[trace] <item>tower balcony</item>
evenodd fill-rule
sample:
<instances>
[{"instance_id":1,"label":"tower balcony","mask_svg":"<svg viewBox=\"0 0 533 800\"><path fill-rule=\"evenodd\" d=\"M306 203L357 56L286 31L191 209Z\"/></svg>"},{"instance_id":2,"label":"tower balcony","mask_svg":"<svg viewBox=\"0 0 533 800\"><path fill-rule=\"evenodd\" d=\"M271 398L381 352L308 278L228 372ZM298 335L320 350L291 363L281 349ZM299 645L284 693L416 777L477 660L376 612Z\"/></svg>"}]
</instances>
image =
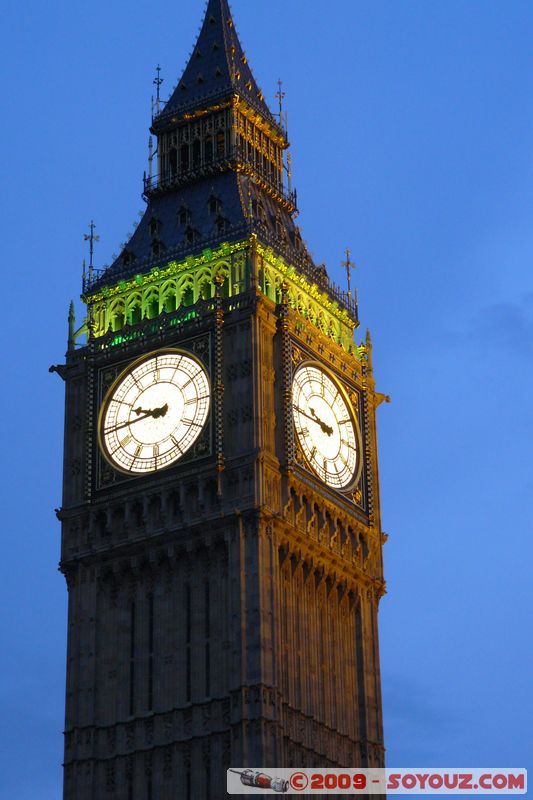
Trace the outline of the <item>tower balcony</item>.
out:
<instances>
[{"instance_id":1,"label":"tower balcony","mask_svg":"<svg viewBox=\"0 0 533 800\"><path fill-rule=\"evenodd\" d=\"M280 177L280 172L272 165L269 170L254 161L250 161L240 146L231 147L229 154L208 161L203 159L188 169L167 169L154 176L144 175L143 182L143 196L147 201L156 196L179 189L201 180L227 171L231 171L248 176L268 194L279 202L289 213L293 214L297 213L297 194L295 190L289 190L284 186Z\"/></svg>"}]
</instances>

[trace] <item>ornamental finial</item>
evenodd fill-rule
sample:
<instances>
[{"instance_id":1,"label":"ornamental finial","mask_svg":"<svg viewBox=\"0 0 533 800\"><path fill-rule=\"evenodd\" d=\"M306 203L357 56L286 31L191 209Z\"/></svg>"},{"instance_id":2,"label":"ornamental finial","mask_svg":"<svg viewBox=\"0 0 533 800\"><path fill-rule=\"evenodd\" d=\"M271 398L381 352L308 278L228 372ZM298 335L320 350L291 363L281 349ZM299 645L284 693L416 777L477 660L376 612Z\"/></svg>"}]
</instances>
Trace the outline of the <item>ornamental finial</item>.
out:
<instances>
[{"instance_id":1,"label":"ornamental finial","mask_svg":"<svg viewBox=\"0 0 533 800\"><path fill-rule=\"evenodd\" d=\"M157 117L160 112L160 87L164 81L161 77L161 68L159 63L156 68L156 76L152 83L156 86L155 113Z\"/></svg>"},{"instance_id":2,"label":"ornamental finial","mask_svg":"<svg viewBox=\"0 0 533 800\"><path fill-rule=\"evenodd\" d=\"M148 174L149 184L151 185L152 178L153 172L153 139L150 135L148 145L148 153L149 151L148 160Z\"/></svg>"},{"instance_id":3,"label":"ornamental finial","mask_svg":"<svg viewBox=\"0 0 533 800\"><path fill-rule=\"evenodd\" d=\"M68 350L70 351L75 348L75 310L74 301L71 301L69 306L68 325Z\"/></svg>"},{"instance_id":4,"label":"ornamental finial","mask_svg":"<svg viewBox=\"0 0 533 800\"><path fill-rule=\"evenodd\" d=\"M351 252L348 247L345 252L346 256L346 260L341 262L341 266L346 269L347 279L348 293L349 298L352 296L351 285L351 270L356 269L356 263L351 260Z\"/></svg>"},{"instance_id":5,"label":"ornamental finial","mask_svg":"<svg viewBox=\"0 0 533 800\"><path fill-rule=\"evenodd\" d=\"M283 83L280 78L278 81L278 91L275 96L279 103L279 123L282 128L283 126L283 101L286 97L286 93L282 91Z\"/></svg>"},{"instance_id":6,"label":"ornamental finial","mask_svg":"<svg viewBox=\"0 0 533 800\"><path fill-rule=\"evenodd\" d=\"M90 242L89 249L90 256L89 263L89 280L90 282L93 276L94 266L93 261L94 247L94 243L100 241L100 236L95 234L94 232L96 228L94 221L90 221L92 222L88 225L90 232L89 234L84 234L84 240Z\"/></svg>"}]
</instances>

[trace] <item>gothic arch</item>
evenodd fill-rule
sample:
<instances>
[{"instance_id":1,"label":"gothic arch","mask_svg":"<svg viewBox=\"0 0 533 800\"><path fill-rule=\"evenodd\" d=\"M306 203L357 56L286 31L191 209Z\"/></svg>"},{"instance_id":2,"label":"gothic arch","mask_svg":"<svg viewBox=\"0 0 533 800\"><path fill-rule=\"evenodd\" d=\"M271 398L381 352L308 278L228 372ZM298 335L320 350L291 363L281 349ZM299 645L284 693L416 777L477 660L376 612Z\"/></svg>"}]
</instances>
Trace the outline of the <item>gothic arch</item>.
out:
<instances>
[{"instance_id":1,"label":"gothic arch","mask_svg":"<svg viewBox=\"0 0 533 800\"><path fill-rule=\"evenodd\" d=\"M176 301L177 297L176 280L167 280L162 285L160 289L160 301L161 309L168 313L176 310L177 305Z\"/></svg>"},{"instance_id":2,"label":"gothic arch","mask_svg":"<svg viewBox=\"0 0 533 800\"><path fill-rule=\"evenodd\" d=\"M142 304L143 316L145 318L151 319L156 317L160 313L159 292L159 287L155 286L151 286L143 292Z\"/></svg>"},{"instance_id":3,"label":"gothic arch","mask_svg":"<svg viewBox=\"0 0 533 800\"><path fill-rule=\"evenodd\" d=\"M124 298L117 298L109 304L107 312L106 329L114 331L120 330L125 325L125 305Z\"/></svg>"}]
</instances>

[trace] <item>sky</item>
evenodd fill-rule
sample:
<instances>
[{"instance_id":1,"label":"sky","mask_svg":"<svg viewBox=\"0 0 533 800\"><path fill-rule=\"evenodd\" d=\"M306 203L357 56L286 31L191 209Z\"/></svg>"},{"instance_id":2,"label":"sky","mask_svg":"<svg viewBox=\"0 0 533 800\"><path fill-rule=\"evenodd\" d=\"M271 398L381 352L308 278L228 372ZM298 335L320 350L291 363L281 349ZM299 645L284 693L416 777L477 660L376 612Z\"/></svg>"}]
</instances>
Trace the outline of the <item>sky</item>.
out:
<instances>
[{"instance_id":1,"label":"sky","mask_svg":"<svg viewBox=\"0 0 533 800\"><path fill-rule=\"evenodd\" d=\"M526 0L277 0L233 0L236 25L256 77L272 107L279 77L283 79L303 235L317 262L326 262L332 280L343 282L340 264L347 246L356 260L362 339L367 327L372 331L377 388L393 398L379 409L380 473L388 592L380 608L380 639L387 762L391 766L525 767L531 759L531 604L533 324L533 107L533 4ZM0 174L3 184L0 249L5 291L1 316L3 390L1 394L3 510L0 641L0 799L53 800L60 798L67 596L63 578L57 571L61 531L53 510L61 504L63 385L47 368L65 358L69 301L79 299L85 231L93 217L98 227L97 267L109 262L142 210L141 182L146 163L152 80L159 61L167 97L183 70L203 17L203 1L146 3L4 0L2 7Z\"/></svg>"}]
</instances>

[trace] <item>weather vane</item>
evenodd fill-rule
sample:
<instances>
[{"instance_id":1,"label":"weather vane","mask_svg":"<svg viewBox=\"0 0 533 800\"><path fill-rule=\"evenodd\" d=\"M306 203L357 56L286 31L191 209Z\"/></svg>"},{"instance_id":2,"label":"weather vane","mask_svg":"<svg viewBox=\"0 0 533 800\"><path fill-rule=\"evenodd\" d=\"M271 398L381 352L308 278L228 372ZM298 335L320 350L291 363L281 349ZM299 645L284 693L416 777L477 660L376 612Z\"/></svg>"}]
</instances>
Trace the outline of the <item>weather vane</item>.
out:
<instances>
[{"instance_id":1,"label":"weather vane","mask_svg":"<svg viewBox=\"0 0 533 800\"><path fill-rule=\"evenodd\" d=\"M346 269L348 290L348 295L351 296L351 270L356 269L356 263L351 260L351 252L348 247L346 250L346 260L341 262L341 266Z\"/></svg>"},{"instance_id":2,"label":"weather vane","mask_svg":"<svg viewBox=\"0 0 533 800\"><path fill-rule=\"evenodd\" d=\"M282 91L283 83L280 78L278 81L278 91L275 96L279 103L279 122L281 126L283 123L283 101L286 96L286 93Z\"/></svg>"},{"instance_id":3,"label":"weather vane","mask_svg":"<svg viewBox=\"0 0 533 800\"><path fill-rule=\"evenodd\" d=\"M160 88L164 80L160 77L161 69L159 63L155 70L157 74L153 82L156 87L156 114L159 114L160 108Z\"/></svg>"},{"instance_id":4,"label":"weather vane","mask_svg":"<svg viewBox=\"0 0 533 800\"><path fill-rule=\"evenodd\" d=\"M84 234L84 240L90 243L89 248L90 246L89 276L92 277L94 266L93 262L94 244L95 242L99 242L100 236L94 233L96 227L94 221L91 221L89 226L90 234Z\"/></svg>"}]
</instances>

